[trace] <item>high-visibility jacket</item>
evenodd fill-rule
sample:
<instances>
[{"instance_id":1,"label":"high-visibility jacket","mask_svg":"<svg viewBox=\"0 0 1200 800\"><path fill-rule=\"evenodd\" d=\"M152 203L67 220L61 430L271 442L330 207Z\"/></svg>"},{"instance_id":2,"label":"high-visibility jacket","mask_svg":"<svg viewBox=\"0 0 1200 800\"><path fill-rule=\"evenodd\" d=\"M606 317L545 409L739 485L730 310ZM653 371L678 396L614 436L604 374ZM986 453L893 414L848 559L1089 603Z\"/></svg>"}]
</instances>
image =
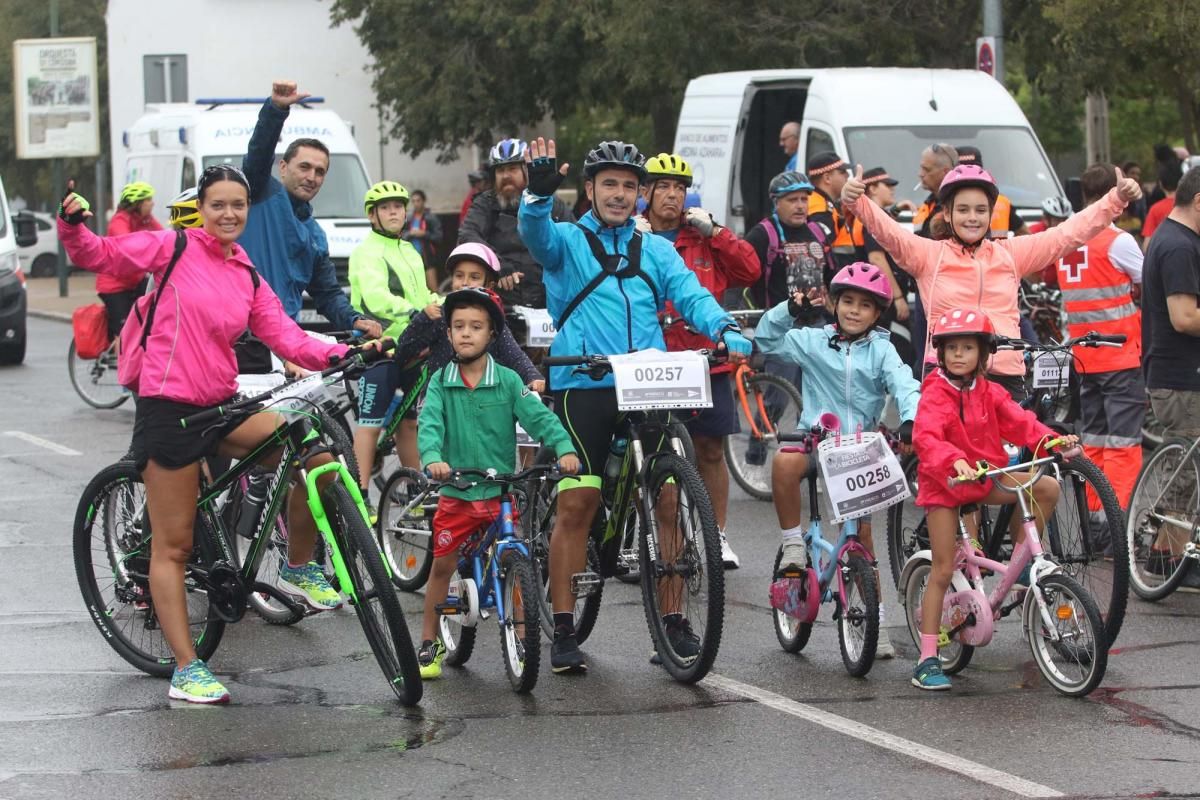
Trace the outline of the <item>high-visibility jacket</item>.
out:
<instances>
[{"instance_id":1,"label":"high-visibility jacket","mask_svg":"<svg viewBox=\"0 0 1200 800\"><path fill-rule=\"evenodd\" d=\"M1138 368L1141 363L1141 315L1130 294L1133 283L1130 276L1113 264L1109 256L1111 244L1122 232L1111 225L1092 238L1079 249L1058 259L1058 278L1068 322L1068 336L1077 337L1093 331L1103 334L1124 334L1127 338L1123 347L1072 348L1080 372L1095 373Z\"/></svg>"},{"instance_id":2,"label":"high-visibility jacket","mask_svg":"<svg viewBox=\"0 0 1200 800\"><path fill-rule=\"evenodd\" d=\"M810 219L817 215L827 213L831 215L833 221L832 242L833 252L844 255L854 254L854 246L849 228L839 207L820 191L815 191L810 194L808 206L808 215Z\"/></svg>"},{"instance_id":3,"label":"high-visibility jacket","mask_svg":"<svg viewBox=\"0 0 1200 800\"><path fill-rule=\"evenodd\" d=\"M1001 194L997 197L990 223L990 230L992 238L1007 238L1010 230L1011 215L1014 213L1011 202L1007 197Z\"/></svg>"}]
</instances>

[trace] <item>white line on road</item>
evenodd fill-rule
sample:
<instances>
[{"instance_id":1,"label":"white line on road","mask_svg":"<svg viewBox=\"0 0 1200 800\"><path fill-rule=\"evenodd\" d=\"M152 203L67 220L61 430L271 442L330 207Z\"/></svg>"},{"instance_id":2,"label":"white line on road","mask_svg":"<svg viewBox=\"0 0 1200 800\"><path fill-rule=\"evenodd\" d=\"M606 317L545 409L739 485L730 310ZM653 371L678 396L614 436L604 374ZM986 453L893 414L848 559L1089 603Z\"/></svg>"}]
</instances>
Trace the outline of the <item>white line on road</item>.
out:
<instances>
[{"instance_id":1,"label":"white line on road","mask_svg":"<svg viewBox=\"0 0 1200 800\"><path fill-rule=\"evenodd\" d=\"M920 760L980 782L989 784L1025 797L1038 798L1055 798L1065 796L1062 792L948 753L894 735L763 689L716 674L710 674L702 683L745 697L772 708L895 753Z\"/></svg>"},{"instance_id":2,"label":"white line on road","mask_svg":"<svg viewBox=\"0 0 1200 800\"><path fill-rule=\"evenodd\" d=\"M62 455L71 456L80 456L82 453L73 449L23 431L19 431L9 430L4 432L4 435L20 439L27 442Z\"/></svg>"}]
</instances>

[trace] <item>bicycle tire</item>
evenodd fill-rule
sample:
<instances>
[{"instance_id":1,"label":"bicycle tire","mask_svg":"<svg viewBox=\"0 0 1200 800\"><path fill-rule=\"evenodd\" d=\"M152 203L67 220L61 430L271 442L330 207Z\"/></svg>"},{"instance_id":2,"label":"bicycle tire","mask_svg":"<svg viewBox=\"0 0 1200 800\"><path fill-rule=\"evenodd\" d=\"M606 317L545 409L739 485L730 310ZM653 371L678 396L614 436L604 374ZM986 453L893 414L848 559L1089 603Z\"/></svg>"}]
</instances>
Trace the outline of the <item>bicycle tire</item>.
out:
<instances>
[{"instance_id":1,"label":"bicycle tire","mask_svg":"<svg viewBox=\"0 0 1200 800\"><path fill-rule=\"evenodd\" d=\"M330 448L334 457L343 456L345 460L345 464L353 479L357 482L359 475L359 467L354 451L352 439L341 423L322 410L315 413L319 421L320 433L324 441Z\"/></svg>"},{"instance_id":2,"label":"bicycle tire","mask_svg":"<svg viewBox=\"0 0 1200 800\"><path fill-rule=\"evenodd\" d=\"M889 565L892 575L894 588L899 592L902 588L899 582L905 563L913 553L929 547L929 539L924 511L916 505L918 460L915 454L903 458L901 465L905 479L908 483L911 496L903 501L890 507L887 511L887 526L886 533Z\"/></svg>"},{"instance_id":3,"label":"bicycle tire","mask_svg":"<svg viewBox=\"0 0 1200 800\"><path fill-rule=\"evenodd\" d=\"M1075 579L1063 573L1052 573L1039 580L1037 586L1028 590L1057 594L1046 599L1055 602L1053 616L1060 623L1078 628L1084 623L1088 630L1082 632L1084 641L1089 635L1091 644L1080 647L1075 640L1067 643L1048 641L1041 635L1044 625L1035 598L1028 593L1022 611L1023 627L1035 661L1043 676L1052 687L1064 695L1078 697L1088 695L1102 680L1106 670L1109 644L1105 637L1103 621L1095 601ZM1053 664L1051 650L1082 668L1078 679L1074 680ZM1067 604L1061 599L1064 594L1071 598ZM1065 608L1069 617L1061 615Z\"/></svg>"},{"instance_id":4,"label":"bicycle tire","mask_svg":"<svg viewBox=\"0 0 1200 800\"><path fill-rule=\"evenodd\" d=\"M517 550L507 550L502 560L501 594L507 618L500 621L500 635L506 673L514 692L523 693L531 692L538 680L541 646L540 606L536 600L541 588L535 577L534 566L529 558Z\"/></svg>"},{"instance_id":5,"label":"bicycle tire","mask_svg":"<svg viewBox=\"0 0 1200 800\"><path fill-rule=\"evenodd\" d=\"M726 464L733 479L742 490L755 499L768 502L772 499L771 468L772 456L779 447L779 443L754 438L749 420L745 418L745 411L736 400L740 432L725 437L723 446ZM747 379L747 397L753 414L757 407L756 394L769 394L770 398L764 397L764 404L771 409L773 428L789 432L798 429L803 402L800 393L792 383L784 378L767 373L755 373ZM755 456L750 460L750 449L754 442ZM750 463L761 458L763 463Z\"/></svg>"},{"instance_id":6,"label":"bicycle tire","mask_svg":"<svg viewBox=\"0 0 1200 800\"><path fill-rule=\"evenodd\" d=\"M444 663L450 666L464 666L472 656L477 636L477 626L467 626L449 616L440 615L438 620L439 636L446 650Z\"/></svg>"},{"instance_id":7,"label":"bicycle tire","mask_svg":"<svg viewBox=\"0 0 1200 800\"><path fill-rule=\"evenodd\" d=\"M110 365L105 361L111 352L111 347L97 359L85 359L78 356L74 337L70 342L67 355L69 376L73 387L77 393L88 405L98 409L114 409L126 402L131 395L117 382L116 363ZM89 385L95 391L88 391ZM100 391L101 387L108 391Z\"/></svg>"},{"instance_id":8,"label":"bicycle tire","mask_svg":"<svg viewBox=\"0 0 1200 800\"><path fill-rule=\"evenodd\" d=\"M254 539L236 535L236 518L241 509L244 493L240 480L232 485L224 502L222 512L231 552L234 556L235 566L239 571L243 568L246 556ZM278 602L268 595L254 591L252 585L247 585L247 603L254 612L268 624L286 626L296 624L306 616L304 610L298 605L293 609ZM280 561L287 557L287 539L280 527L281 520L277 520L268 540L261 545L268 551L262 555L257 573L254 580L274 586L278 582ZM254 538L261 536L261 525L266 521L264 516L259 529L254 532Z\"/></svg>"},{"instance_id":9,"label":"bicycle tire","mask_svg":"<svg viewBox=\"0 0 1200 800\"><path fill-rule=\"evenodd\" d=\"M124 461L108 466L95 475L84 490L77 507L73 530L73 552L77 581L91 619L107 643L127 662L149 675L171 678L177 663L158 626L149 587L150 534L142 477L132 462ZM189 614L197 657L206 660L217 650L227 624L210 613L207 594L186 582ZM197 514L193 560L210 563L202 553L211 553L213 542L206 516Z\"/></svg>"},{"instance_id":10,"label":"bicycle tire","mask_svg":"<svg viewBox=\"0 0 1200 800\"><path fill-rule=\"evenodd\" d=\"M845 577L847 608L838 609L838 626L839 646L844 666L852 677L864 677L870 670L874 662L879 630L879 590L874 569L860 555L851 555L846 564L847 573ZM856 603L852 599L855 594L862 599Z\"/></svg>"},{"instance_id":11,"label":"bicycle tire","mask_svg":"<svg viewBox=\"0 0 1200 800\"><path fill-rule=\"evenodd\" d=\"M702 679L710 670L719 649L722 632L724 611L724 569L715 517L701 478L693 465L673 454L660 455L651 463L646 485L640 540L640 562L644 608L652 640L664 666L675 680L685 683L693 683ZM685 560L673 560L668 570L662 557L663 549L645 515L645 509L657 509L663 489L668 486L676 486L676 521L684 522L682 555ZM668 605L673 613L681 613L699 640L698 651L693 657L678 653L668 637L663 615ZM668 592L678 592L672 588L680 578L661 578L662 572L683 571L688 589L672 598L661 596L664 583ZM660 559L651 559L650 554L651 539ZM697 600L694 609L689 601L693 595Z\"/></svg>"},{"instance_id":12,"label":"bicycle tire","mask_svg":"<svg viewBox=\"0 0 1200 800\"><path fill-rule=\"evenodd\" d=\"M1160 560L1158 568L1151 570L1152 546L1164 534L1164 527L1154 517L1177 509L1182 512L1182 517L1195 523L1196 509L1200 508L1200 471L1195 454L1191 459L1191 467L1179 467L1190 446L1170 440L1158 448L1143 468L1134 486L1126 522L1126 548L1129 564L1130 586L1140 599L1155 603L1171 595L1182 582L1189 569L1194 569L1190 559L1180 557L1173 566ZM1179 473L1172 482L1168 480L1178 467Z\"/></svg>"},{"instance_id":13,"label":"bicycle tire","mask_svg":"<svg viewBox=\"0 0 1200 800\"><path fill-rule=\"evenodd\" d=\"M374 655L392 690L404 705L415 705L420 701L423 690L417 659L400 604L386 570L375 540L347 488L336 480L323 491L323 500L334 537L342 551L347 572L353 585L342 590L350 590L352 604Z\"/></svg>"},{"instance_id":14,"label":"bicycle tire","mask_svg":"<svg viewBox=\"0 0 1200 800\"><path fill-rule=\"evenodd\" d=\"M906 620L911 637L919 652L921 631L920 626L921 607L925 586L932 568L931 562L923 559L910 573L908 581L901 589L905 610ZM952 640L950 646L938 649L938 654L944 674L951 675L960 672L968 666L975 652L975 647Z\"/></svg>"},{"instance_id":15,"label":"bicycle tire","mask_svg":"<svg viewBox=\"0 0 1200 800\"><path fill-rule=\"evenodd\" d=\"M432 513L428 503L423 502L418 517L416 508L404 513L412 498L428 488L428 478L419 471L401 467L392 474L385 485L380 497L376 532L383 555L391 569L393 583L402 591L415 592L426 584L433 562L432 531Z\"/></svg>"},{"instance_id":16,"label":"bicycle tire","mask_svg":"<svg viewBox=\"0 0 1200 800\"><path fill-rule=\"evenodd\" d=\"M1122 627L1128 601L1129 583L1129 552L1121 535L1126 529L1125 518L1114 490L1104 473L1091 461L1081 456L1061 464L1062 488L1054 514L1046 524L1043 536L1051 553L1064 572L1076 579L1096 602L1105 626L1106 640L1110 645L1116 641ZM1088 490L1095 493L1101 504L1103 517L1093 521L1088 510Z\"/></svg>"},{"instance_id":17,"label":"bicycle tire","mask_svg":"<svg viewBox=\"0 0 1200 800\"><path fill-rule=\"evenodd\" d=\"M811 635L813 625L799 620L786 614L782 610L773 608L773 620L776 637L782 649L789 654L799 653L806 645ZM783 552L782 545L777 549L772 570L773 575L778 574Z\"/></svg>"}]
</instances>

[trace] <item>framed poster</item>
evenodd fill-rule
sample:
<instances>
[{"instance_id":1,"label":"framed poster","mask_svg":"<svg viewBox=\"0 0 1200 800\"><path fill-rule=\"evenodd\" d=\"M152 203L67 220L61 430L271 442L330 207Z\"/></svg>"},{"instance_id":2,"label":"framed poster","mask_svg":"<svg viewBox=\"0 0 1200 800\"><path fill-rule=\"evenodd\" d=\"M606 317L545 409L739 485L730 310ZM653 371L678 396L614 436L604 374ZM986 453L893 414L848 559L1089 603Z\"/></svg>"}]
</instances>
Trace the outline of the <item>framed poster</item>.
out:
<instances>
[{"instance_id":1,"label":"framed poster","mask_svg":"<svg viewBox=\"0 0 1200 800\"><path fill-rule=\"evenodd\" d=\"M27 39L14 41L14 93L17 157L25 159L98 156L100 152L96 42L94 37Z\"/></svg>"}]
</instances>

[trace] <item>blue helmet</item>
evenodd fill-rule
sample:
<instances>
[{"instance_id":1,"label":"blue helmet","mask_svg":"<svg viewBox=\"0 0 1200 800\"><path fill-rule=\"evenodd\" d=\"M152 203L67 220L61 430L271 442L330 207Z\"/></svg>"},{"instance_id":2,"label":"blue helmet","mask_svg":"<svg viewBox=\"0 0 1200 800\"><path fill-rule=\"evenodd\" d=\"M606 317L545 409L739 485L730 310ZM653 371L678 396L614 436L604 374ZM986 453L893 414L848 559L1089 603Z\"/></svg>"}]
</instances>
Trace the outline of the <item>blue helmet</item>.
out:
<instances>
[{"instance_id":1,"label":"blue helmet","mask_svg":"<svg viewBox=\"0 0 1200 800\"><path fill-rule=\"evenodd\" d=\"M516 163L523 163L528 146L525 141L515 138L509 138L499 142L490 149L488 160L488 167L493 169L497 166Z\"/></svg>"},{"instance_id":2,"label":"blue helmet","mask_svg":"<svg viewBox=\"0 0 1200 800\"><path fill-rule=\"evenodd\" d=\"M792 170L783 172L772 179L769 186L769 196L773 201L785 195L799 191L805 191L810 192L814 191L814 187L805 175L797 171Z\"/></svg>"}]
</instances>

